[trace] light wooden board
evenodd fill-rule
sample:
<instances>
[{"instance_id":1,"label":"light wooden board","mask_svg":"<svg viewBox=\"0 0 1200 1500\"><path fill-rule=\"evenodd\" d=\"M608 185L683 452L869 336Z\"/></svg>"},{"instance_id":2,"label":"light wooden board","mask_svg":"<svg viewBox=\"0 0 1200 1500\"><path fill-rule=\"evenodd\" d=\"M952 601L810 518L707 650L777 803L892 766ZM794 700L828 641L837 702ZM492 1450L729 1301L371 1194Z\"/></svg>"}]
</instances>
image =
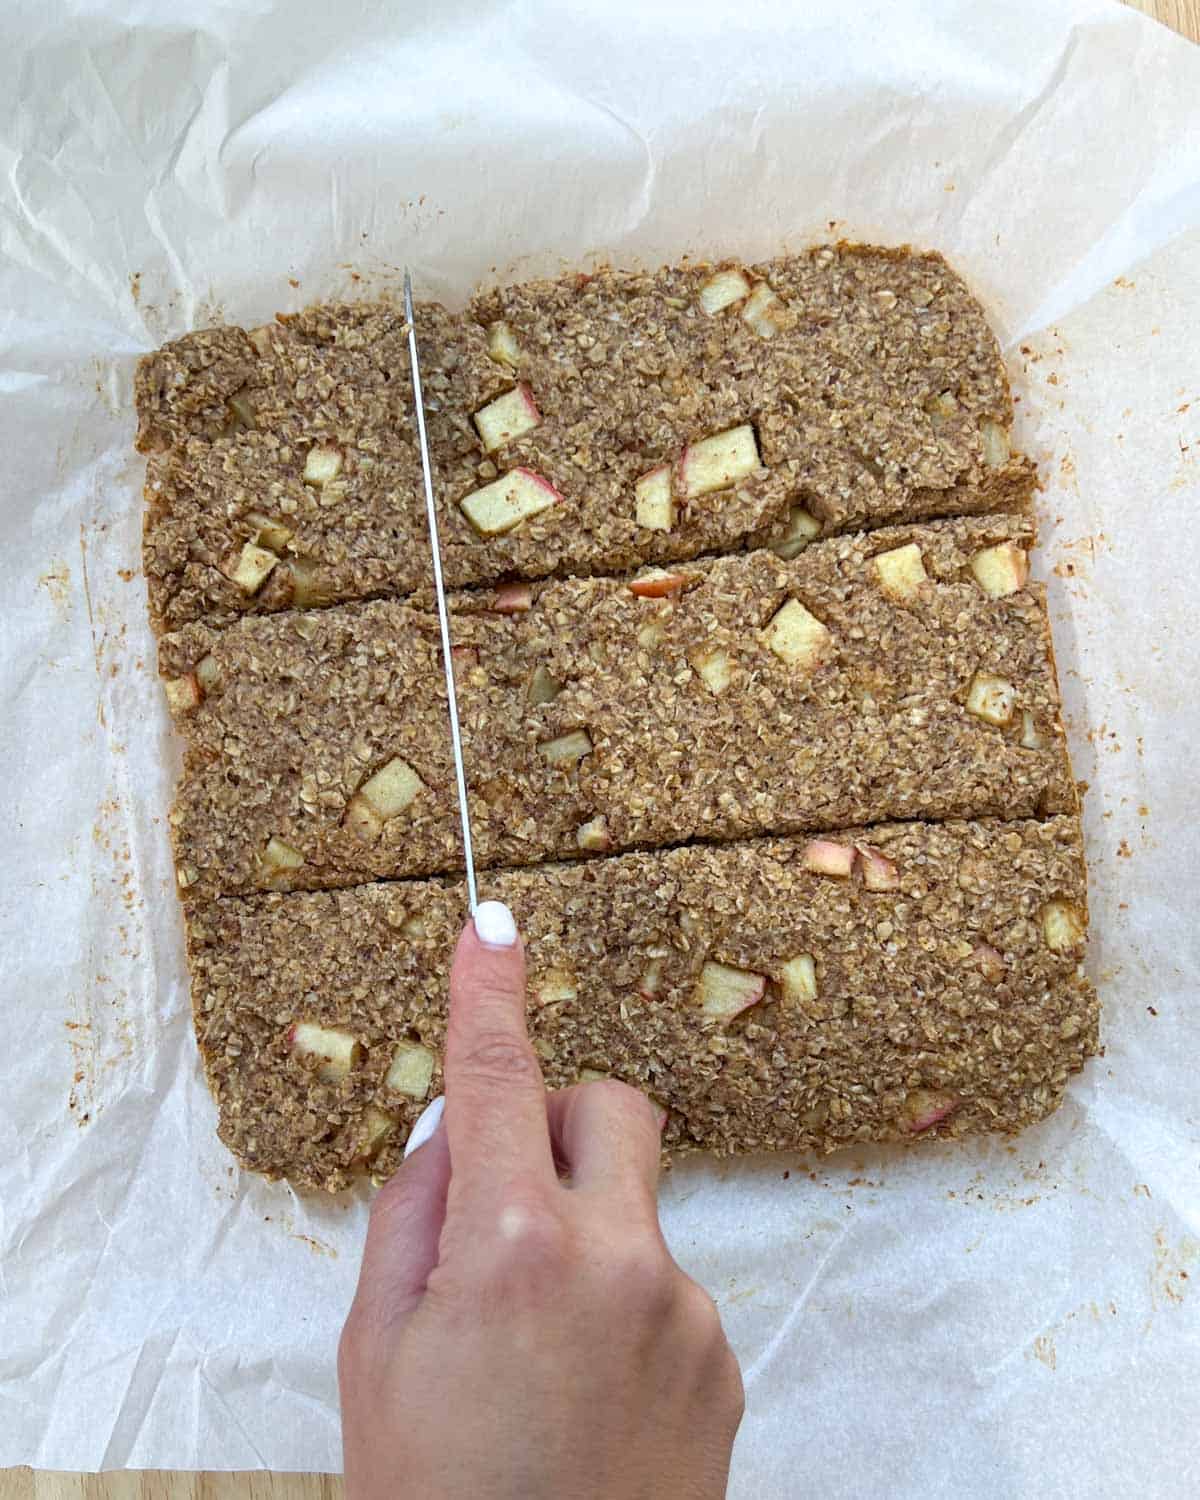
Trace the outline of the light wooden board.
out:
<instances>
[{"instance_id":1,"label":"light wooden board","mask_svg":"<svg viewBox=\"0 0 1200 1500\"><path fill-rule=\"evenodd\" d=\"M339 1476L311 1474L280 1474L260 1471L243 1473L199 1473L163 1471L121 1472L87 1475L20 1468L0 1471L0 1500L342 1500L342 1484ZM1200 44L1200 0L1124 0L1129 4Z\"/></svg>"}]
</instances>

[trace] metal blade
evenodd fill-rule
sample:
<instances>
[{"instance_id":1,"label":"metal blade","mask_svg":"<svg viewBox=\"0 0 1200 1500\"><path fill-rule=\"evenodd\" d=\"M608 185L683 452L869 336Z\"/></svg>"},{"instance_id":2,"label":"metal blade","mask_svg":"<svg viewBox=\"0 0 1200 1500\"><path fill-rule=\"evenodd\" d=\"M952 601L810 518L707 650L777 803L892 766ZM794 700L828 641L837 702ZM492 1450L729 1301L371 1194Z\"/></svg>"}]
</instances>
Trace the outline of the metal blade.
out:
<instances>
[{"instance_id":1,"label":"metal blade","mask_svg":"<svg viewBox=\"0 0 1200 1500\"><path fill-rule=\"evenodd\" d=\"M421 458L436 597L440 626L452 745L458 795L468 896L469 913L473 916L477 905L477 897L471 828L457 704L450 631L440 553L440 547L422 392L410 275L406 268L404 283L404 300L416 422Z\"/></svg>"}]
</instances>

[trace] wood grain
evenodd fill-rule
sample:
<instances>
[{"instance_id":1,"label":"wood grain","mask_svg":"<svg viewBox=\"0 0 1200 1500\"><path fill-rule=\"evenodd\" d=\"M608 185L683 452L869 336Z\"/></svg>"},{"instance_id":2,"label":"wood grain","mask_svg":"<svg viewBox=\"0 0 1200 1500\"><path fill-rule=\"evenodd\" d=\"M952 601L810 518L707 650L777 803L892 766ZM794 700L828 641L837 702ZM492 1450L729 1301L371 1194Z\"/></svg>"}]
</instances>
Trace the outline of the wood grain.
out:
<instances>
[{"instance_id":1,"label":"wood grain","mask_svg":"<svg viewBox=\"0 0 1200 1500\"><path fill-rule=\"evenodd\" d=\"M339 1476L318 1474L281 1474L262 1471L228 1473L153 1471L129 1471L100 1474L79 1474L18 1468L0 1471L0 1500L342 1500L342 1483ZM1200 0L1124 0L1128 4L1200 44Z\"/></svg>"}]
</instances>

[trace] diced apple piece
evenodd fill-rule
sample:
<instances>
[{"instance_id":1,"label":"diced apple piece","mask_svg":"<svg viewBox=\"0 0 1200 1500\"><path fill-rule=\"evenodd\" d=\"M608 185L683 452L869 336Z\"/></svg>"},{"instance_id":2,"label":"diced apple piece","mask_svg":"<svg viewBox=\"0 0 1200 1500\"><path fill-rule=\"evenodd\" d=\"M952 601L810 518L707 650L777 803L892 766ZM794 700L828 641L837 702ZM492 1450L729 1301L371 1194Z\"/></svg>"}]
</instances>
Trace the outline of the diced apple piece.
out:
<instances>
[{"instance_id":1,"label":"diced apple piece","mask_svg":"<svg viewBox=\"0 0 1200 1500\"><path fill-rule=\"evenodd\" d=\"M576 844L582 850L593 852L602 852L610 847L611 840L606 818L601 815L580 826L576 832Z\"/></svg>"},{"instance_id":2,"label":"diced apple piece","mask_svg":"<svg viewBox=\"0 0 1200 1500\"><path fill-rule=\"evenodd\" d=\"M765 976L707 960L703 965L696 994L696 1002L704 1014L717 1019L728 1020L759 1002L765 993L766 981Z\"/></svg>"},{"instance_id":3,"label":"diced apple piece","mask_svg":"<svg viewBox=\"0 0 1200 1500\"><path fill-rule=\"evenodd\" d=\"M207 695L219 685L220 679L220 671L216 660L210 655L206 655L196 664L195 675L200 688L203 695Z\"/></svg>"},{"instance_id":4,"label":"diced apple piece","mask_svg":"<svg viewBox=\"0 0 1200 1500\"><path fill-rule=\"evenodd\" d=\"M384 821L375 811L360 793L349 800L344 817L344 827L363 843L375 843L381 835Z\"/></svg>"},{"instance_id":5,"label":"diced apple piece","mask_svg":"<svg viewBox=\"0 0 1200 1500\"><path fill-rule=\"evenodd\" d=\"M310 449L306 457L303 473L303 481L318 486L323 486L338 477L343 467L343 456L339 449L326 445L318 445Z\"/></svg>"},{"instance_id":6,"label":"diced apple piece","mask_svg":"<svg viewBox=\"0 0 1200 1500\"><path fill-rule=\"evenodd\" d=\"M384 1079L385 1086L389 1089L419 1101L426 1097L433 1077L435 1062L434 1054L423 1045L406 1041L398 1044Z\"/></svg>"},{"instance_id":7,"label":"diced apple piece","mask_svg":"<svg viewBox=\"0 0 1200 1500\"><path fill-rule=\"evenodd\" d=\"M394 817L407 808L424 788L424 783L414 769L401 758L395 757L362 784L358 793L380 817L386 820Z\"/></svg>"},{"instance_id":8,"label":"diced apple piece","mask_svg":"<svg viewBox=\"0 0 1200 1500\"><path fill-rule=\"evenodd\" d=\"M970 685L965 707L969 713L993 725L1003 727L1012 720L1015 704L1016 690L1010 682L995 675L980 671L976 673Z\"/></svg>"},{"instance_id":9,"label":"diced apple piece","mask_svg":"<svg viewBox=\"0 0 1200 1500\"><path fill-rule=\"evenodd\" d=\"M711 692L718 696L730 683L733 673L733 664L727 652L722 649L714 649L694 659L693 664L698 674Z\"/></svg>"},{"instance_id":10,"label":"diced apple piece","mask_svg":"<svg viewBox=\"0 0 1200 1500\"><path fill-rule=\"evenodd\" d=\"M928 581L920 548L915 544L910 544L874 556L873 564L880 588L892 600L905 603L911 602L920 595L921 587Z\"/></svg>"},{"instance_id":11,"label":"diced apple piece","mask_svg":"<svg viewBox=\"0 0 1200 1500\"><path fill-rule=\"evenodd\" d=\"M373 1105L369 1105L364 1112L355 1153L356 1160L368 1160L378 1153L384 1142L394 1129L396 1124L395 1118Z\"/></svg>"},{"instance_id":12,"label":"diced apple piece","mask_svg":"<svg viewBox=\"0 0 1200 1500\"><path fill-rule=\"evenodd\" d=\"M647 621L639 628L636 639L639 647L650 651L662 643L665 631L664 623L660 620L655 619Z\"/></svg>"},{"instance_id":13,"label":"diced apple piece","mask_svg":"<svg viewBox=\"0 0 1200 1500\"><path fill-rule=\"evenodd\" d=\"M474 421L485 451L492 453L540 425L542 419L528 383L520 383L511 391L495 399L475 413Z\"/></svg>"},{"instance_id":14,"label":"diced apple piece","mask_svg":"<svg viewBox=\"0 0 1200 1500\"><path fill-rule=\"evenodd\" d=\"M190 712L200 705L203 696L197 674L192 672L177 679L164 679L164 687L170 712L174 715Z\"/></svg>"},{"instance_id":15,"label":"diced apple piece","mask_svg":"<svg viewBox=\"0 0 1200 1500\"><path fill-rule=\"evenodd\" d=\"M490 358L497 363L502 364L514 369L518 367L521 358L519 346L511 326L505 321L498 320L487 327L487 351Z\"/></svg>"},{"instance_id":16,"label":"diced apple piece","mask_svg":"<svg viewBox=\"0 0 1200 1500\"><path fill-rule=\"evenodd\" d=\"M943 1091L916 1089L908 1094L901 1115L901 1126L912 1133L919 1133L932 1127L949 1117L958 1106L960 1100L953 1094Z\"/></svg>"},{"instance_id":17,"label":"diced apple piece","mask_svg":"<svg viewBox=\"0 0 1200 1500\"><path fill-rule=\"evenodd\" d=\"M1031 750L1038 750L1044 748L1044 740L1038 729L1033 715L1025 709L1022 713L1022 730L1021 743L1022 747Z\"/></svg>"},{"instance_id":18,"label":"diced apple piece","mask_svg":"<svg viewBox=\"0 0 1200 1500\"><path fill-rule=\"evenodd\" d=\"M640 476L635 483L636 517L637 524L645 529L657 531L670 531L675 523L676 513L671 481L671 469L669 465L661 465Z\"/></svg>"},{"instance_id":19,"label":"diced apple piece","mask_svg":"<svg viewBox=\"0 0 1200 1500\"><path fill-rule=\"evenodd\" d=\"M971 570L976 580L988 595L993 598L1005 597L1022 589L1027 581L1029 572L1028 556L1024 549L1011 543L1003 543L980 551L971 560Z\"/></svg>"},{"instance_id":20,"label":"diced apple piece","mask_svg":"<svg viewBox=\"0 0 1200 1500\"><path fill-rule=\"evenodd\" d=\"M529 700L532 705L539 706L554 701L562 690L563 684L551 674L544 665L539 664L533 671L529 686Z\"/></svg>"},{"instance_id":21,"label":"diced apple piece","mask_svg":"<svg viewBox=\"0 0 1200 1500\"><path fill-rule=\"evenodd\" d=\"M485 536L499 535L561 502L563 497L548 481L527 468L516 468L463 498L459 505L475 529Z\"/></svg>"},{"instance_id":22,"label":"diced apple piece","mask_svg":"<svg viewBox=\"0 0 1200 1500\"><path fill-rule=\"evenodd\" d=\"M814 668L826 654L831 638L826 626L808 611L798 600L791 599L777 612L765 629L763 639L769 649L787 665L807 669Z\"/></svg>"},{"instance_id":23,"label":"diced apple piece","mask_svg":"<svg viewBox=\"0 0 1200 1500\"><path fill-rule=\"evenodd\" d=\"M751 289L749 281L740 269L731 267L719 270L701 284L698 294L699 305L707 315L713 316L727 307L744 300L750 295Z\"/></svg>"},{"instance_id":24,"label":"diced apple piece","mask_svg":"<svg viewBox=\"0 0 1200 1500\"><path fill-rule=\"evenodd\" d=\"M827 840L812 840L806 846L803 857L803 868L814 873L838 879L848 879L853 872L856 854L855 847Z\"/></svg>"},{"instance_id":25,"label":"diced apple piece","mask_svg":"<svg viewBox=\"0 0 1200 1500\"><path fill-rule=\"evenodd\" d=\"M1056 898L1045 904L1041 912L1041 923L1046 946L1055 952L1069 951L1083 942L1086 930L1083 915L1075 904Z\"/></svg>"},{"instance_id":26,"label":"diced apple piece","mask_svg":"<svg viewBox=\"0 0 1200 1500\"><path fill-rule=\"evenodd\" d=\"M814 956L808 953L802 953L784 963L781 972L781 978L783 997L786 1002L801 1004L817 999L818 989Z\"/></svg>"},{"instance_id":27,"label":"diced apple piece","mask_svg":"<svg viewBox=\"0 0 1200 1500\"><path fill-rule=\"evenodd\" d=\"M333 595L332 587L327 577L314 562L307 558L296 557L287 559L286 565L292 581L292 603L300 607L318 606L331 602Z\"/></svg>"},{"instance_id":28,"label":"diced apple piece","mask_svg":"<svg viewBox=\"0 0 1200 1500\"><path fill-rule=\"evenodd\" d=\"M774 554L786 562L792 560L812 541L820 535L821 524L807 509L797 506L792 508L789 515L787 532L770 547Z\"/></svg>"},{"instance_id":29,"label":"diced apple piece","mask_svg":"<svg viewBox=\"0 0 1200 1500\"><path fill-rule=\"evenodd\" d=\"M727 488L761 469L756 436L752 426L744 424L685 446L678 462L678 489L683 496L690 499Z\"/></svg>"},{"instance_id":30,"label":"diced apple piece","mask_svg":"<svg viewBox=\"0 0 1200 1500\"><path fill-rule=\"evenodd\" d=\"M1001 953L989 944L979 944L971 952L971 960L978 968L986 979L993 983L1003 978L1006 972L1006 967Z\"/></svg>"},{"instance_id":31,"label":"diced apple piece","mask_svg":"<svg viewBox=\"0 0 1200 1500\"><path fill-rule=\"evenodd\" d=\"M256 410L248 396L244 391L240 391L229 397L227 404L237 428L253 430L256 426Z\"/></svg>"},{"instance_id":32,"label":"diced apple piece","mask_svg":"<svg viewBox=\"0 0 1200 1500\"><path fill-rule=\"evenodd\" d=\"M648 1000L655 998L662 990L662 959L656 958L651 960L638 982L638 992L641 997Z\"/></svg>"},{"instance_id":33,"label":"diced apple piece","mask_svg":"<svg viewBox=\"0 0 1200 1500\"><path fill-rule=\"evenodd\" d=\"M545 972L533 985L533 995L536 1002L541 1007L576 1000L578 992L575 976L565 969L552 969Z\"/></svg>"},{"instance_id":34,"label":"diced apple piece","mask_svg":"<svg viewBox=\"0 0 1200 1500\"><path fill-rule=\"evenodd\" d=\"M660 598L681 590L689 581L687 575L656 569L630 582L630 589L636 596L646 598Z\"/></svg>"},{"instance_id":35,"label":"diced apple piece","mask_svg":"<svg viewBox=\"0 0 1200 1500\"><path fill-rule=\"evenodd\" d=\"M271 353L272 343L272 325L261 325L253 329L249 330L247 336L258 354L263 357L267 357Z\"/></svg>"},{"instance_id":36,"label":"diced apple piece","mask_svg":"<svg viewBox=\"0 0 1200 1500\"><path fill-rule=\"evenodd\" d=\"M768 284L761 282L756 284L741 314L743 321L760 337L769 338L788 326L790 319L786 305Z\"/></svg>"},{"instance_id":37,"label":"diced apple piece","mask_svg":"<svg viewBox=\"0 0 1200 1500\"><path fill-rule=\"evenodd\" d=\"M983 419L980 424L981 451L984 464L991 467L1002 467L1008 462L1011 450L1009 436L1004 427L990 419Z\"/></svg>"},{"instance_id":38,"label":"diced apple piece","mask_svg":"<svg viewBox=\"0 0 1200 1500\"><path fill-rule=\"evenodd\" d=\"M254 541L269 550L278 553L293 536L293 530L279 521L258 512L249 512L245 518L255 529Z\"/></svg>"},{"instance_id":39,"label":"diced apple piece","mask_svg":"<svg viewBox=\"0 0 1200 1500\"><path fill-rule=\"evenodd\" d=\"M272 875L297 869L305 864L305 859L302 853L276 836L272 836L268 841L263 852L262 863L267 873Z\"/></svg>"},{"instance_id":40,"label":"diced apple piece","mask_svg":"<svg viewBox=\"0 0 1200 1500\"><path fill-rule=\"evenodd\" d=\"M936 428L956 415L959 409L959 405L956 397L952 392L946 391L932 397L926 404L925 409L931 417Z\"/></svg>"},{"instance_id":41,"label":"diced apple piece","mask_svg":"<svg viewBox=\"0 0 1200 1500\"><path fill-rule=\"evenodd\" d=\"M289 1050L302 1057L314 1057L320 1060L316 1069L317 1075L322 1081L337 1082L345 1078L360 1059L361 1049L356 1039L348 1033L323 1027L312 1022L297 1022L290 1027L286 1039Z\"/></svg>"},{"instance_id":42,"label":"diced apple piece","mask_svg":"<svg viewBox=\"0 0 1200 1500\"><path fill-rule=\"evenodd\" d=\"M857 845L858 852L861 857L861 862L864 888L874 892L884 892L897 890L900 885L899 874L895 863L878 850L866 845Z\"/></svg>"},{"instance_id":43,"label":"diced apple piece","mask_svg":"<svg viewBox=\"0 0 1200 1500\"><path fill-rule=\"evenodd\" d=\"M533 602L532 587L526 583L515 582L501 585L496 588L490 608L492 612L505 614L526 612L532 608Z\"/></svg>"},{"instance_id":44,"label":"diced apple piece","mask_svg":"<svg viewBox=\"0 0 1200 1500\"><path fill-rule=\"evenodd\" d=\"M401 928L402 935L411 941L419 941L428 936L428 927L424 917L418 914L414 914L406 918Z\"/></svg>"},{"instance_id":45,"label":"diced apple piece","mask_svg":"<svg viewBox=\"0 0 1200 1500\"><path fill-rule=\"evenodd\" d=\"M586 731L579 730L539 743L538 750L545 760L552 765L568 766L576 763L592 752L593 745Z\"/></svg>"},{"instance_id":46,"label":"diced apple piece","mask_svg":"<svg viewBox=\"0 0 1200 1500\"><path fill-rule=\"evenodd\" d=\"M580 1070L579 1077L580 1084L601 1081L608 1079L611 1075L590 1067L585 1067Z\"/></svg>"},{"instance_id":47,"label":"diced apple piece","mask_svg":"<svg viewBox=\"0 0 1200 1500\"><path fill-rule=\"evenodd\" d=\"M224 570L228 578L247 596L253 596L259 589L280 560L274 553L251 542L247 542L240 551L228 560Z\"/></svg>"}]
</instances>

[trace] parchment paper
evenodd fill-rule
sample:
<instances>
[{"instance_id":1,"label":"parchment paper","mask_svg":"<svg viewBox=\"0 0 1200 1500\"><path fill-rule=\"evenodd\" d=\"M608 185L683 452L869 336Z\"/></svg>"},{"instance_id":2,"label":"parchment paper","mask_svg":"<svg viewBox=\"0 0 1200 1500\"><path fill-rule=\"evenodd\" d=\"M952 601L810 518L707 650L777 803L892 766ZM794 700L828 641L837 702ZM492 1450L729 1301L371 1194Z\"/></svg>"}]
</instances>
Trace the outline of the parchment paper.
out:
<instances>
[{"instance_id":1,"label":"parchment paper","mask_svg":"<svg viewBox=\"0 0 1200 1500\"><path fill-rule=\"evenodd\" d=\"M178 760L154 672L139 560L141 465L131 457L131 374L139 352L214 318L255 322L318 298L388 290L407 259L423 292L459 304L477 282L609 258L628 265L698 253L759 257L830 235L942 248L982 297L1002 334L1019 397L1018 438L1043 466L1041 573L1049 579L1094 880L1091 966L1106 1003L1105 1053L1073 1087L1061 1115L1017 1142L681 1168L665 1184L662 1213L678 1258L716 1294L744 1368L750 1406L735 1457L732 1496L1193 1496L1200 1491L1200 1138L1195 754L1200 397L1200 53L1117 5L1081 0L645 4L645 0L428 4L19 0L0 15L0 600L0 768L6 811L0 917L4 1037L0 1105L0 1463L59 1467L339 1467L333 1348L356 1272L366 1199L312 1200L239 1174L219 1144L193 1041L164 817Z\"/></svg>"}]
</instances>

